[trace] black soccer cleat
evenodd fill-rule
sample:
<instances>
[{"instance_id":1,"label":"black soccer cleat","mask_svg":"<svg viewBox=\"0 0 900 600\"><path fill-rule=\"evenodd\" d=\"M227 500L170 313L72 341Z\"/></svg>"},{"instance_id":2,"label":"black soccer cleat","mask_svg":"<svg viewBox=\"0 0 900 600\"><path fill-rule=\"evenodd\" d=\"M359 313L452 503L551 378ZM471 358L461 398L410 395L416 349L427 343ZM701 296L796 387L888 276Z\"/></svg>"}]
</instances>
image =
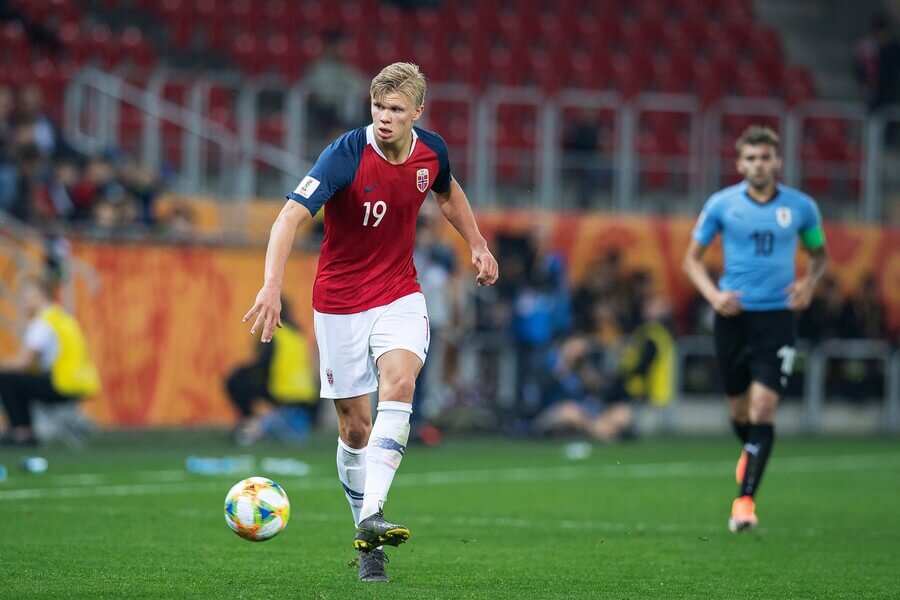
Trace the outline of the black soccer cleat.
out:
<instances>
[{"instance_id":1,"label":"black soccer cleat","mask_svg":"<svg viewBox=\"0 0 900 600\"><path fill-rule=\"evenodd\" d=\"M389 579L385 570L385 563L389 561L383 550L378 547L370 552L365 552L361 550L358 553L358 572L359 580L365 582L387 582Z\"/></svg>"},{"instance_id":2,"label":"black soccer cleat","mask_svg":"<svg viewBox=\"0 0 900 600\"><path fill-rule=\"evenodd\" d=\"M410 532L405 526L388 522L383 517L382 511L380 511L361 521L357 527L354 546L357 550L368 553L382 545L398 546L409 538Z\"/></svg>"}]
</instances>

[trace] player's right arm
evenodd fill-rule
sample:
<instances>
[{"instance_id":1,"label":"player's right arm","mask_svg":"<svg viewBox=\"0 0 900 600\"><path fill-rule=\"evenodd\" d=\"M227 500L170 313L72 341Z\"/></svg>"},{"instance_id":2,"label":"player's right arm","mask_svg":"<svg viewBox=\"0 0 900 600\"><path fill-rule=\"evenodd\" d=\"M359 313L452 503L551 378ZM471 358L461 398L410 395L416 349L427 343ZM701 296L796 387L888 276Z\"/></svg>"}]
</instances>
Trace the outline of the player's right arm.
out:
<instances>
[{"instance_id":1,"label":"player's right arm","mask_svg":"<svg viewBox=\"0 0 900 600\"><path fill-rule=\"evenodd\" d=\"M309 173L300 183L294 191L287 196L288 200L272 227L266 255L264 282L253 306L244 316L243 322L258 314L250 331L255 335L258 328L262 325L262 342L270 342L276 326L280 326L281 296L286 265L298 227L309 220L336 192L348 186L352 182L359 161L364 140L363 130L355 130L341 136L324 150Z\"/></svg>"},{"instance_id":2,"label":"player's right arm","mask_svg":"<svg viewBox=\"0 0 900 600\"><path fill-rule=\"evenodd\" d=\"M288 200L273 224L267 248L263 286L258 293L254 305L243 317L243 322L247 322L253 315L258 314L249 333L255 335L258 328L262 325L261 341L270 342L276 326L280 326L281 297L287 260L293 245L297 228L313 217L307 207L293 200Z\"/></svg>"},{"instance_id":3,"label":"player's right arm","mask_svg":"<svg viewBox=\"0 0 900 600\"><path fill-rule=\"evenodd\" d=\"M720 290L710 276L708 271L703 263L703 257L709 245L717 234L721 231L722 226L717 203L711 198L706 204L699 217L683 261L683 270L689 279L714 310L723 316L730 317L738 314L743 310L737 292Z\"/></svg>"}]
</instances>

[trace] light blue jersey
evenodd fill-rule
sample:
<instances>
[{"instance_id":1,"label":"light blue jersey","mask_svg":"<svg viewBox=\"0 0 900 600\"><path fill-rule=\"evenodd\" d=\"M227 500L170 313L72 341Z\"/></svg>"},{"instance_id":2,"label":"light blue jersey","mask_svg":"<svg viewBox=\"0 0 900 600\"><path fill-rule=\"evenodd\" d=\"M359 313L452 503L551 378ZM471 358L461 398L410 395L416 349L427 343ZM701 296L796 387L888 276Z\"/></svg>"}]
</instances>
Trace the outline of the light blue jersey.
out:
<instances>
[{"instance_id":1,"label":"light blue jersey","mask_svg":"<svg viewBox=\"0 0 900 600\"><path fill-rule=\"evenodd\" d=\"M821 234L821 216L814 200L798 190L778 184L775 198L764 204L753 200L747 193L748 185L746 181L715 193L706 202L693 232L693 238L702 245L709 245L717 234L721 234L725 269L718 283L719 290L739 292L741 305L748 311L764 311L788 308L788 286L796 279L795 260L798 237L802 239L808 250L823 246L824 238Z\"/></svg>"}]
</instances>

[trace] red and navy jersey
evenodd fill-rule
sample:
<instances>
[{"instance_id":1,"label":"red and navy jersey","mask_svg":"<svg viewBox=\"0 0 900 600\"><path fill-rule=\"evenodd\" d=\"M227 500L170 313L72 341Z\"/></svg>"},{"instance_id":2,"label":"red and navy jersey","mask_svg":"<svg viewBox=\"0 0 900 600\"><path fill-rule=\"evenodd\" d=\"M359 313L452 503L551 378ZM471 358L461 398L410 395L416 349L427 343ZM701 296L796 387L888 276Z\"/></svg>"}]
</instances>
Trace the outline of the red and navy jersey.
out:
<instances>
[{"instance_id":1,"label":"red and navy jersey","mask_svg":"<svg viewBox=\"0 0 900 600\"><path fill-rule=\"evenodd\" d=\"M325 205L325 232L313 292L313 307L320 313L349 314L388 304L401 297L420 290L413 258L417 216L428 191L446 193L450 188L451 177L447 146L443 139L434 132L414 128L411 152L405 163L396 165L389 163L375 142L373 125L344 133L323 151L311 171L287 197L307 207L312 215Z\"/></svg>"}]
</instances>

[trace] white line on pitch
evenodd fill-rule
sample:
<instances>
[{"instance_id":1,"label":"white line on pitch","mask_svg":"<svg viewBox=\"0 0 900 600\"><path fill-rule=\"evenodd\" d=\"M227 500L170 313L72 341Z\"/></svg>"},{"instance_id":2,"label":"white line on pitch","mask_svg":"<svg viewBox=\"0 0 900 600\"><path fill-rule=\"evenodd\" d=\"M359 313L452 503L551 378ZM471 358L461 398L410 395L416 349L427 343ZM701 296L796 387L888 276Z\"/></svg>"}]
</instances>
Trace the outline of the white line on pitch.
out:
<instances>
[{"instance_id":1,"label":"white line on pitch","mask_svg":"<svg viewBox=\"0 0 900 600\"><path fill-rule=\"evenodd\" d=\"M467 527L490 527L557 531L561 529L580 531L591 530L603 533L691 533L704 536L713 533L725 533L724 522L687 524L640 522L628 522L597 520L558 520L460 516L455 517L407 514L407 522L419 525L434 524ZM352 520L349 511L345 513L317 513L295 512L292 521L342 522L347 525L348 532L352 532ZM765 535L817 537L834 533L830 530L811 528L796 529L781 527L770 528L760 527L757 532ZM193 519L221 519L214 511L195 509L176 509L171 515ZM91 508L90 512L108 515L133 515L138 508L116 508L103 506ZM868 539L880 539L893 536L892 532L854 531L853 536ZM71 513L82 513L85 509L75 506L61 504L45 508L50 512ZM485 531L490 534L495 532Z\"/></svg>"},{"instance_id":2,"label":"white line on pitch","mask_svg":"<svg viewBox=\"0 0 900 600\"><path fill-rule=\"evenodd\" d=\"M401 474L393 484L402 487L410 486L509 482L559 481L606 478L642 479L672 477L721 477L734 467L732 461L713 461L709 462L686 462L607 465L552 466L527 468L490 469ZM174 483L161 482L136 484L102 485L80 488L31 488L0 491L0 500L112 496L155 495L195 490L218 489L222 487L222 476L212 479ZM787 457L772 462L770 473L803 473L840 470L886 469L900 467L900 453L890 454L864 454L809 457ZM291 489L329 489L335 487L335 479L331 477L305 478L284 477L291 482L284 487Z\"/></svg>"}]
</instances>

